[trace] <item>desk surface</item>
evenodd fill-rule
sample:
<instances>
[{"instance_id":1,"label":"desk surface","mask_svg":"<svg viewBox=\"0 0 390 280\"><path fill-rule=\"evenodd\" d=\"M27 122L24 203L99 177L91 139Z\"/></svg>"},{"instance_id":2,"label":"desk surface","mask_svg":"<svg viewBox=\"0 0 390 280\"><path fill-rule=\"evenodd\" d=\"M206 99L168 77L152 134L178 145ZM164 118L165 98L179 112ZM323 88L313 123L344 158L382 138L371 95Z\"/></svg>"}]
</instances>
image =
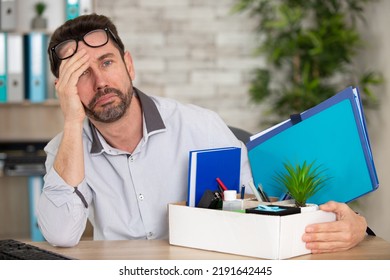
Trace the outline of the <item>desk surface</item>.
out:
<instances>
[{"instance_id":1,"label":"desk surface","mask_svg":"<svg viewBox=\"0 0 390 280\"><path fill-rule=\"evenodd\" d=\"M77 259L92 260L119 260L123 259L130 260L189 260L236 259L254 259L249 257L215 252L170 245L167 240L136 240L114 241L91 241L87 240L80 242L77 246L70 248L62 248L54 247L45 242L31 242L33 245ZM347 251L335 253L318 254L316 255L309 254L293 258L303 260L355 260L364 259L368 260L373 259L377 260L384 259L390 259L390 243L379 237L366 236L366 239L357 246Z\"/></svg>"}]
</instances>

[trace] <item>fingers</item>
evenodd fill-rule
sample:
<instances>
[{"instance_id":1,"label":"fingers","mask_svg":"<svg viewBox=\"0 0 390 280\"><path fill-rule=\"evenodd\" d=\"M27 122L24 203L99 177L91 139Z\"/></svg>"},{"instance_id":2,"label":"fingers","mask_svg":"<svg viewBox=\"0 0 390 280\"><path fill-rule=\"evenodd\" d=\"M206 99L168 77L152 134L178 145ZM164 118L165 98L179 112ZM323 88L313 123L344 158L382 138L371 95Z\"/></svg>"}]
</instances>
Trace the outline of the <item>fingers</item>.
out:
<instances>
[{"instance_id":1,"label":"fingers","mask_svg":"<svg viewBox=\"0 0 390 280\"><path fill-rule=\"evenodd\" d=\"M89 60L89 56L85 50L81 50L77 52L72 57L63 61L60 66L59 73L59 77L56 83L56 90L58 94L61 106L64 116L66 122L76 123L81 123L85 116L85 111L81 100L78 91L78 83L79 79L83 72L89 68L90 64Z\"/></svg>"},{"instance_id":2,"label":"fingers","mask_svg":"<svg viewBox=\"0 0 390 280\"><path fill-rule=\"evenodd\" d=\"M308 225L305 229L305 233L311 234L312 233L327 233L342 232L349 231L350 229L350 225L348 222L342 221L333 221L335 222L330 222L320 223Z\"/></svg>"},{"instance_id":3,"label":"fingers","mask_svg":"<svg viewBox=\"0 0 390 280\"><path fill-rule=\"evenodd\" d=\"M334 242L318 242L308 243L306 244L306 248L310 250L312 254L327 253L338 252L347 250L351 248L348 244L341 242L336 241Z\"/></svg>"},{"instance_id":4,"label":"fingers","mask_svg":"<svg viewBox=\"0 0 390 280\"><path fill-rule=\"evenodd\" d=\"M366 222L364 218L356 214L348 205L331 201L320 206L321 210L335 213L337 218L335 222L330 222L314 224L309 225L305 228L305 232L301 239L306 243L306 247L314 253L335 252L349 249L353 247L363 240L365 235Z\"/></svg>"},{"instance_id":5,"label":"fingers","mask_svg":"<svg viewBox=\"0 0 390 280\"><path fill-rule=\"evenodd\" d=\"M304 242L320 242L339 241L343 241L343 242L351 240L351 230L348 223L344 222L337 221L337 222L326 223L313 225L307 227L305 233L302 238Z\"/></svg>"},{"instance_id":6,"label":"fingers","mask_svg":"<svg viewBox=\"0 0 390 280\"><path fill-rule=\"evenodd\" d=\"M79 78L84 71L88 69L89 63L89 57L85 50L81 50L69 59L66 60L60 65L59 72L60 73L57 85L59 91L62 87L69 86L76 86Z\"/></svg>"},{"instance_id":7,"label":"fingers","mask_svg":"<svg viewBox=\"0 0 390 280\"><path fill-rule=\"evenodd\" d=\"M343 210L345 210L349 207L347 205L343 203L339 203L334 201L330 201L326 203L319 206L320 210L322 210L328 212L335 212L335 213L339 212Z\"/></svg>"},{"instance_id":8,"label":"fingers","mask_svg":"<svg viewBox=\"0 0 390 280\"><path fill-rule=\"evenodd\" d=\"M337 221L346 219L348 218L356 215L355 213L348 205L344 203L340 203L332 201L329 202L325 204L321 205L320 205L319 209L328 212L332 212L336 214L336 219Z\"/></svg>"},{"instance_id":9,"label":"fingers","mask_svg":"<svg viewBox=\"0 0 390 280\"><path fill-rule=\"evenodd\" d=\"M356 244L353 242L351 242L351 235L349 231L337 231L333 232L325 231L326 232L305 233L302 238L303 241L306 242L306 248L312 251L312 253L316 253L333 252L346 250L354 246Z\"/></svg>"}]
</instances>

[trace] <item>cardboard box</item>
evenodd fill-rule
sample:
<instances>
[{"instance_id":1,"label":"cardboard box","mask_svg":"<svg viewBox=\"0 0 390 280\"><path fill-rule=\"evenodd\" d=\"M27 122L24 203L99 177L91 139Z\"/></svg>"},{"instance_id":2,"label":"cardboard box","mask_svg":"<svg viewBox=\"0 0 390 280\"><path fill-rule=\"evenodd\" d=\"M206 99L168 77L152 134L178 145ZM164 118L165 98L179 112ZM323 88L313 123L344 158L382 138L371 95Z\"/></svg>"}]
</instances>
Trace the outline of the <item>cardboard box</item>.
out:
<instances>
[{"instance_id":1,"label":"cardboard box","mask_svg":"<svg viewBox=\"0 0 390 280\"><path fill-rule=\"evenodd\" d=\"M333 221L336 219L335 214L318 210L297 214L282 216L274 216L254 214L249 214L218 210L190 207L180 204L169 204L169 241L171 245L176 245L201 249L268 259L285 259L311 253L305 247L302 237L305 227L310 224Z\"/></svg>"}]
</instances>

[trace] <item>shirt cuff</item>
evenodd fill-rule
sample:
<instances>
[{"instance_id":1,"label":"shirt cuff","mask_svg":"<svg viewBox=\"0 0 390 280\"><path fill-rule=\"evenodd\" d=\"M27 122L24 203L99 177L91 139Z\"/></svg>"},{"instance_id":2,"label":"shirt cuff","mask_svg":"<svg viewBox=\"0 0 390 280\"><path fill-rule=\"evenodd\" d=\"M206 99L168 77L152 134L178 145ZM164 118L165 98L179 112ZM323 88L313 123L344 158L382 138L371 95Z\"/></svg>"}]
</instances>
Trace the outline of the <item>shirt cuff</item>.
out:
<instances>
[{"instance_id":1,"label":"shirt cuff","mask_svg":"<svg viewBox=\"0 0 390 280\"><path fill-rule=\"evenodd\" d=\"M80 184L74 187L66 183L59 175L54 168L51 168L49 172L44 176L45 183L43 188L43 192L47 197L55 206L60 207L65 204L81 204L88 209L89 192L88 187L84 179Z\"/></svg>"}]
</instances>

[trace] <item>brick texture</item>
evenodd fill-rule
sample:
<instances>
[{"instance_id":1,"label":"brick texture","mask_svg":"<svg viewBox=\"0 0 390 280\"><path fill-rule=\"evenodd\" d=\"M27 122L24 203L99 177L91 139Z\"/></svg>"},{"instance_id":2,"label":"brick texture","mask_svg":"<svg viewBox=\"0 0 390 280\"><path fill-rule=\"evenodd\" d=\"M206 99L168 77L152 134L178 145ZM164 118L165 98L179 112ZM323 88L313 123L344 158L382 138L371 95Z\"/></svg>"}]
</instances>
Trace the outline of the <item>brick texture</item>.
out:
<instances>
[{"instance_id":1,"label":"brick texture","mask_svg":"<svg viewBox=\"0 0 390 280\"><path fill-rule=\"evenodd\" d=\"M108 15L117 26L126 48L132 55L136 72L136 77L134 84L142 90L150 94L174 98L184 103L190 103L214 110L224 119L227 124L245 129L252 133L260 131L261 106L253 104L250 100L248 90L251 71L255 68L265 64L264 59L252 56L257 38L254 32L255 22L245 14L234 14L230 12L235 0L134 0L96 0L96 13Z\"/></svg>"}]
</instances>

